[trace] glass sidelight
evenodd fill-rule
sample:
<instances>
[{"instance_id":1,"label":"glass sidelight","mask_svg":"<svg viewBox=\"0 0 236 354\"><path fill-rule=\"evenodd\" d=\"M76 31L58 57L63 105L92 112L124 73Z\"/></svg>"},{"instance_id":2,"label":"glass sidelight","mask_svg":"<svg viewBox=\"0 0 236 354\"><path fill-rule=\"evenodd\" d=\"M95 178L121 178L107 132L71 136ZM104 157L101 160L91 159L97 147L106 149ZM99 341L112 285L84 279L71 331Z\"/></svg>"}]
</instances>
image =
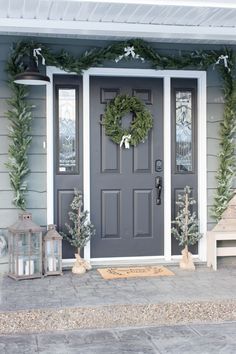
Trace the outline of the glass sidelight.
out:
<instances>
[{"instance_id":1,"label":"glass sidelight","mask_svg":"<svg viewBox=\"0 0 236 354\"><path fill-rule=\"evenodd\" d=\"M176 104L175 111L175 125L176 131L175 142L176 146L175 151L175 155L176 173L187 173L193 171L193 131L192 121L193 123L192 114L192 91L182 90L177 90L175 93L175 100Z\"/></svg>"},{"instance_id":2,"label":"glass sidelight","mask_svg":"<svg viewBox=\"0 0 236 354\"><path fill-rule=\"evenodd\" d=\"M176 205L177 197L178 195L183 193L184 188L189 185L193 197L197 202L198 190L198 179L197 152L198 154L197 143L198 139L197 132L197 127L198 123L197 116L197 79L172 78L171 81L171 113L172 117L171 126L172 148L171 151L171 200L171 207L172 221L176 217L178 210L178 205ZM176 255L180 254L181 248L176 240L172 237L172 255ZM197 253L197 245L191 247L191 253ZM194 210L197 211L197 205L195 205Z\"/></svg>"},{"instance_id":3,"label":"glass sidelight","mask_svg":"<svg viewBox=\"0 0 236 354\"><path fill-rule=\"evenodd\" d=\"M78 140L76 136L77 134L77 118L76 120L77 112L77 92L76 88L61 88L59 87L57 92L58 98L58 103L57 130L58 134L57 165L58 173L78 173Z\"/></svg>"}]
</instances>

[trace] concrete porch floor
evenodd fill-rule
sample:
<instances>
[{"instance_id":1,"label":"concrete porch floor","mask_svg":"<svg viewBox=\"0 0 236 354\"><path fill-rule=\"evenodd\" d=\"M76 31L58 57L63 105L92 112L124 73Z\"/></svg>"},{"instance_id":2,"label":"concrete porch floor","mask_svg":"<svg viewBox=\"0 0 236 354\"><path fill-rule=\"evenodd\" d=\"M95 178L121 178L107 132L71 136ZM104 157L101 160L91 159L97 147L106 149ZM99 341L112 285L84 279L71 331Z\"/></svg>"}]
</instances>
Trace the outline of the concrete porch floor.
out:
<instances>
[{"instance_id":1,"label":"concrete porch floor","mask_svg":"<svg viewBox=\"0 0 236 354\"><path fill-rule=\"evenodd\" d=\"M236 339L233 334L236 330L236 268L222 268L215 272L208 268L200 266L193 272L184 271L175 266L167 267L174 272L175 276L104 280L95 269L82 276L73 275L70 271L66 271L63 276L54 276L31 280L15 281L6 276L0 277L0 352L7 353L34 353L91 353L95 354L116 353L122 354L126 352L117 338L127 338L129 345L139 342L143 337L143 350L140 342L140 351L127 351L127 353L166 353L153 345L157 339L153 338L158 334L149 334L168 331L176 334L175 341L179 332L183 331L186 335L180 336L184 342L186 351L180 349L181 353L198 353L190 350L186 343L187 338L190 332L195 345L199 340L199 332L209 329L212 343L214 328L220 337L223 333L225 327L230 334L225 342L219 341L219 348L213 345L214 351L198 351L204 353L236 353ZM87 345L87 350L78 349L73 351L75 338ZM57 342L61 351L54 346L55 351L39 345L40 341L43 343L47 342L50 348ZM229 340L231 347L226 351L218 351L222 345L224 350L230 336L233 337ZM99 349L93 349L94 341L90 346L91 336L95 339ZM101 342L101 338L108 336L109 345ZM146 342L147 338L152 338L152 344L150 349ZM7 345L12 339L13 347ZM112 349L112 340L117 344ZM169 350L168 353L180 353ZM26 351L27 343L30 350ZM30 351L32 343L34 350ZM205 337L205 344L209 344ZM74 338L71 343L69 338ZM14 347L16 351L10 351Z\"/></svg>"}]
</instances>

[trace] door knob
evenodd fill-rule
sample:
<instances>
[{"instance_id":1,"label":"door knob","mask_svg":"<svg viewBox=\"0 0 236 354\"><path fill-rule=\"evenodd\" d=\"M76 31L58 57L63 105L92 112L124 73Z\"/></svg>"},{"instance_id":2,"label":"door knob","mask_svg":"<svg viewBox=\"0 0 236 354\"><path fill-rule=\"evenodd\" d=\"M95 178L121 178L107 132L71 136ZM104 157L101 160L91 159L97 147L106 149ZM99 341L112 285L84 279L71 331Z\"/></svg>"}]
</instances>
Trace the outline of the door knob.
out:
<instances>
[{"instance_id":1,"label":"door knob","mask_svg":"<svg viewBox=\"0 0 236 354\"><path fill-rule=\"evenodd\" d=\"M158 176L155 179L155 186L157 190L157 194L156 203L157 205L161 205L161 200L162 184L162 177Z\"/></svg>"}]
</instances>

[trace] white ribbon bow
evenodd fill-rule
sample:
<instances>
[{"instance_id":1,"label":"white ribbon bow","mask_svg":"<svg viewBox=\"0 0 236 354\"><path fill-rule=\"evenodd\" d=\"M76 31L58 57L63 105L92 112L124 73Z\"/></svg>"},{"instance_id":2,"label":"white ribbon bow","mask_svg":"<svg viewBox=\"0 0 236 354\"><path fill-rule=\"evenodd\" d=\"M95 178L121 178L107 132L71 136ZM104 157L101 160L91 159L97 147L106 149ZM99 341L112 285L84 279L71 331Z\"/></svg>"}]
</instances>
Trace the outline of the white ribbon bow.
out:
<instances>
[{"instance_id":1,"label":"white ribbon bow","mask_svg":"<svg viewBox=\"0 0 236 354\"><path fill-rule=\"evenodd\" d=\"M123 135L120 143L120 149L124 143L126 149L129 149L130 148L130 144L131 136L130 134L128 135Z\"/></svg>"},{"instance_id":2,"label":"white ribbon bow","mask_svg":"<svg viewBox=\"0 0 236 354\"><path fill-rule=\"evenodd\" d=\"M126 57L131 55L133 57L131 58L136 58L136 55L134 50L134 46L130 47L130 46L126 47L124 49L125 54L123 55L126 56Z\"/></svg>"},{"instance_id":3,"label":"white ribbon bow","mask_svg":"<svg viewBox=\"0 0 236 354\"><path fill-rule=\"evenodd\" d=\"M41 48L35 48L33 51L33 56L35 57L35 61L36 61L38 67L38 56L41 56L42 60L42 65L45 65L45 58L43 56L41 52Z\"/></svg>"},{"instance_id":4,"label":"white ribbon bow","mask_svg":"<svg viewBox=\"0 0 236 354\"><path fill-rule=\"evenodd\" d=\"M124 54L119 56L115 59L115 62L119 62L123 57L127 57L131 56L133 60L134 59L139 59L143 62L144 62L144 58L140 57L140 55L135 53L135 49L134 46L128 46L124 48Z\"/></svg>"},{"instance_id":5,"label":"white ribbon bow","mask_svg":"<svg viewBox=\"0 0 236 354\"><path fill-rule=\"evenodd\" d=\"M221 63L219 62L223 60L224 64L224 65L228 70L229 72L230 70L230 68L228 66L228 60L227 62L228 58L228 55L220 55L216 63L214 64L217 65Z\"/></svg>"}]
</instances>

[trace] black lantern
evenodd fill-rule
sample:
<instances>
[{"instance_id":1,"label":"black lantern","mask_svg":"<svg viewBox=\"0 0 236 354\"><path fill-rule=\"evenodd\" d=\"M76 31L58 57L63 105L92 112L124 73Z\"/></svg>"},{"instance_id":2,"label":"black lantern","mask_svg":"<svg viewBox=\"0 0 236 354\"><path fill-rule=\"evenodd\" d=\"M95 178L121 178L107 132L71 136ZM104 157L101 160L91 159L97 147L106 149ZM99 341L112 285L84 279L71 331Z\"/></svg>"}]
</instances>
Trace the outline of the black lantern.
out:
<instances>
[{"instance_id":1,"label":"black lantern","mask_svg":"<svg viewBox=\"0 0 236 354\"><path fill-rule=\"evenodd\" d=\"M50 83L50 79L48 76L44 75L39 72L38 65L32 54L29 59L29 63L26 70L23 72L15 76L14 82L18 84L33 85L44 85Z\"/></svg>"}]
</instances>

